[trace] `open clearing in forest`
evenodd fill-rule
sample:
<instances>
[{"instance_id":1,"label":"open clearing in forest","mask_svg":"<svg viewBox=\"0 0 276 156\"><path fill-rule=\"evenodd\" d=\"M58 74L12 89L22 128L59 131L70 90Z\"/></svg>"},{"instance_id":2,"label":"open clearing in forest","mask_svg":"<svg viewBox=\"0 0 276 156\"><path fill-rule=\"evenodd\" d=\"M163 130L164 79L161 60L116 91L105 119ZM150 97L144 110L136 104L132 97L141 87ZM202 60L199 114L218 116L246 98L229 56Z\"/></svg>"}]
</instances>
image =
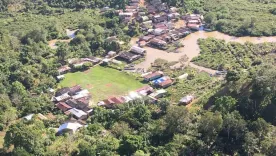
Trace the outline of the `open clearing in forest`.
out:
<instances>
[{"instance_id":1,"label":"open clearing in forest","mask_svg":"<svg viewBox=\"0 0 276 156\"><path fill-rule=\"evenodd\" d=\"M99 101L113 96L117 96L126 94L130 91L131 91L135 90L144 86L145 85L135 79L135 77L126 73L118 71L114 69L99 66L92 68L88 71L84 72L81 72L69 73L65 75L65 79L60 82L59 87L68 87L80 84L84 89L88 89L92 95L92 99L93 103L94 104Z\"/></svg>"}]
</instances>

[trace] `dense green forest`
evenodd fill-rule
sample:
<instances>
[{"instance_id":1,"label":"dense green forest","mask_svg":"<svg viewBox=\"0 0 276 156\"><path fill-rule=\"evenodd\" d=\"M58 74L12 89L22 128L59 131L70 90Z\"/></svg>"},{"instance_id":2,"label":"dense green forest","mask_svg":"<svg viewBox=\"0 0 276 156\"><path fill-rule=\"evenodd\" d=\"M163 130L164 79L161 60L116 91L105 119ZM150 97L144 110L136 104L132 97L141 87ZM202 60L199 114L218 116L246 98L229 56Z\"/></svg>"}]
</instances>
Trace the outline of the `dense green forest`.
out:
<instances>
[{"instance_id":1,"label":"dense green forest","mask_svg":"<svg viewBox=\"0 0 276 156\"><path fill-rule=\"evenodd\" d=\"M119 24L119 19L115 17L113 10L101 16L97 10L84 10L78 11L66 9L54 9L44 3L42 6L47 6L41 8L41 5L34 3L30 10L23 13L11 11L1 13L0 36L1 66L0 64L1 74L1 81L0 85L2 110L1 119L1 127L4 128L14 119L32 112L35 113L43 111L46 112L52 109L53 105L46 93L56 85L56 79L54 78L57 74L57 68L61 66L67 58L78 57L85 57L101 55L110 50L119 50L125 48L125 45L120 45L116 42L105 41L108 36L117 36L119 40L127 42L131 39L127 34L134 33L125 28L126 26ZM69 45L65 43L58 43L59 47L55 50L48 47L48 41L52 39L64 39L68 38L65 32L65 28L75 29L79 29L75 38L71 41ZM25 10L29 1L26 0Z\"/></svg>"},{"instance_id":2,"label":"dense green forest","mask_svg":"<svg viewBox=\"0 0 276 156\"><path fill-rule=\"evenodd\" d=\"M148 99L144 99L121 105L112 110L96 107L93 116L87 120L88 126L82 129L74 135L55 136L55 132L51 127L57 127L69 118L54 110L54 106L50 99L49 89L56 87L57 68L63 65L66 59L74 57L100 56L111 50L123 50L129 45L120 45L116 42L109 42L105 39L110 36L117 36L119 40L129 42L131 37L139 34L139 30L130 30L127 25L120 24L119 20L112 10L104 14L99 14L99 8L106 6L123 9L128 2L124 0L111 1L107 0L0 0L0 7L0 117L0 130L5 131L4 146L1 150L1 155L29 156L36 155L54 156L59 155L80 155L84 156L103 155L165 156L176 155L275 155L276 135L276 107L275 103L276 93L275 79L276 75L275 60L275 43L255 44L226 43L225 41L213 39L199 40L201 55L193 60L196 64L214 69L229 70L221 89L206 99L206 103L195 108L188 109L184 106L174 105L164 99L155 104L151 104ZM276 5L274 0L166 0L170 5L180 7L183 13L193 12L205 14L206 25L213 29L237 36L248 35L276 35L275 20ZM65 29L78 29L76 37L69 44L59 43L58 49L51 49L48 45L48 41L55 39L68 39ZM29 121L16 120L30 113L43 113L54 112L56 119L42 121L35 118ZM175 87L181 89L182 84L188 86L193 90L202 88L192 88L197 83L203 82L210 83L210 78L205 74L201 77L195 78L188 84L183 83Z\"/></svg>"}]
</instances>

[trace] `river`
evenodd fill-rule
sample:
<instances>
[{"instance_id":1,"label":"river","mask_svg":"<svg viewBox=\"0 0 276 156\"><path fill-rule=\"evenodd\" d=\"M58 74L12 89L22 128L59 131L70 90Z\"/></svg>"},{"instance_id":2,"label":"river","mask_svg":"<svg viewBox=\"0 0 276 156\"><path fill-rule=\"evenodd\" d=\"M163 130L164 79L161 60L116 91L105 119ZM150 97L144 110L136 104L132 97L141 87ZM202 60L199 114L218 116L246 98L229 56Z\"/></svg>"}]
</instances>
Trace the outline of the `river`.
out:
<instances>
[{"instance_id":1,"label":"river","mask_svg":"<svg viewBox=\"0 0 276 156\"><path fill-rule=\"evenodd\" d=\"M187 36L183 39L181 39L181 41L184 45L185 46L179 49L179 53L168 53L164 51L155 49L154 48L146 47L144 48L147 50L147 54L144 62L140 62L142 63L136 65L137 68L141 68L148 69L151 65L151 64L155 59L160 58L165 59L169 61L178 61L180 57L184 55L185 53L188 57L190 62L194 57L195 57L199 55L200 54L200 50L198 45L197 42L198 39L203 38L213 37L213 38L225 40L227 42L238 42L242 44L246 42L251 42L257 44L257 43L272 42L276 42L276 36L270 37L236 37L227 35L223 33L221 33L217 31L209 32L201 31L197 31ZM137 39L133 39L131 42L134 44Z\"/></svg>"}]
</instances>

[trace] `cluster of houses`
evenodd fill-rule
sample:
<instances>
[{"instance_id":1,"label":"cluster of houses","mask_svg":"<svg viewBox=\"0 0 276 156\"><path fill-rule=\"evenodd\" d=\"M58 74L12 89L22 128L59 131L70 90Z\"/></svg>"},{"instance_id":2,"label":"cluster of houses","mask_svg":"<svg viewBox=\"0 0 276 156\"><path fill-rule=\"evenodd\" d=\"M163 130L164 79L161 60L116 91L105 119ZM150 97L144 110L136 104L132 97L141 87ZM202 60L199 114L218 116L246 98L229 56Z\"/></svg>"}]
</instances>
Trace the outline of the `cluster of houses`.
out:
<instances>
[{"instance_id":1,"label":"cluster of houses","mask_svg":"<svg viewBox=\"0 0 276 156\"><path fill-rule=\"evenodd\" d=\"M101 62L102 60L103 59L99 58L91 56L92 57L82 58L75 58L69 59L67 60L68 64L69 65L65 65L58 68L58 74L57 79L59 80L64 78L64 75L62 74L65 74L71 71L72 69L77 68L82 66L86 63L92 63L90 64L95 65Z\"/></svg>"},{"instance_id":2,"label":"cluster of houses","mask_svg":"<svg viewBox=\"0 0 276 156\"><path fill-rule=\"evenodd\" d=\"M173 7L170 8L166 3L164 3L160 0L151 0L144 6L139 6L140 2L139 0L131 0L129 6L126 6L126 9L123 11L119 11L119 17L123 23L128 23L130 29L136 29L136 23L139 22L140 30L144 32L145 36L141 36L139 40L139 46L143 47L146 45L162 49L168 49L168 44L179 39L184 37L191 33L192 30L199 30L203 22L203 16L198 14L190 14L182 16L177 12L177 8ZM183 20L185 21L182 27L176 28L174 22L178 20Z\"/></svg>"},{"instance_id":3,"label":"cluster of houses","mask_svg":"<svg viewBox=\"0 0 276 156\"><path fill-rule=\"evenodd\" d=\"M107 99L103 100L99 102L98 101L98 106L102 106L109 109L112 108L117 105L120 104L126 103L135 100L140 99L144 97L148 97L153 103L157 101L160 98L164 97L167 93L167 91L163 89L160 89L155 91L151 86L145 86L141 88L136 90L137 91L132 91L128 93L129 94L123 96L111 97Z\"/></svg>"},{"instance_id":4,"label":"cluster of houses","mask_svg":"<svg viewBox=\"0 0 276 156\"><path fill-rule=\"evenodd\" d=\"M203 15L197 14L190 14L188 15L182 16L182 19L186 21L186 27L187 27L193 30L199 30L200 28L200 27L204 21L203 22L204 18Z\"/></svg>"},{"instance_id":5,"label":"cluster of houses","mask_svg":"<svg viewBox=\"0 0 276 156\"><path fill-rule=\"evenodd\" d=\"M75 86L62 88L56 91L55 95L52 99L57 109L61 110L63 112L67 115L69 115L76 119L77 120L86 120L91 113L92 113L93 109L89 107L89 103L91 98L91 96L88 90L80 88L82 87L78 85Z\"/></svg>"},{"instance_id":6,"label":"cluster of houses","mask_svg":"<svg viewBox=\"0 0 276 156\"><path fill-rule=\"evenodd\" d=\"M137 91L132 91L128 93L129 94L123 96L111 97L107 99L101 100L103 101L98 102L98 106L102 106L109 109L114 108L115 105L126 103L134 100L144 98L142 97L147 97L153 101L151 102L155 102L160 98L161 98L167 95L167 91L164 89L172 85L174 81L169 77L164 75L164 73L160 71L154 71L156 72L151 72L144 74L140 75L142 76L144 81L146 82L150 82L150 84L154 87L148 86L146 86L136 90ZM187 95L179 100L179 105L186 105L190 103L194 100L194 96L190 95ZM186 73L178 77L178 79L182 79L187 78L188 74ZM159 88L158 90L154 90L154 88L152 87Z\"/></svg>"},{"instance_id":7,"label":"cluster of houses","mask_svg":"<svg viewBox=\"0 0 276 156\"><path fill-rule=\"evenodd\" d=\"M172 85L173 84L173 80L169 77L168 76L164 76L164 73L160 71L155 71L157 72L151 72L143 74L142 73L142 77L143 77L145 82L150 82L154 87L159 88L166 88Z\"/></svg>"},{"instance_id":8,"label":"cluster of houses","mask_svg":"<svg viewBox=\"0 0 276 156\"><path fill-rule=\"evenodd\" d=\"M129 94L122 96L115 97L111 97L107 99L103 100L99 102L98 101L98 106L104 106L106 108L112 108L116 105L129 102L134 100L141 99L141 98L149 95L154 92L154 90L153 88L149 86L144 86L146 87L143 87L134 91L129 92Z\"/></svg>"}]
</instances>

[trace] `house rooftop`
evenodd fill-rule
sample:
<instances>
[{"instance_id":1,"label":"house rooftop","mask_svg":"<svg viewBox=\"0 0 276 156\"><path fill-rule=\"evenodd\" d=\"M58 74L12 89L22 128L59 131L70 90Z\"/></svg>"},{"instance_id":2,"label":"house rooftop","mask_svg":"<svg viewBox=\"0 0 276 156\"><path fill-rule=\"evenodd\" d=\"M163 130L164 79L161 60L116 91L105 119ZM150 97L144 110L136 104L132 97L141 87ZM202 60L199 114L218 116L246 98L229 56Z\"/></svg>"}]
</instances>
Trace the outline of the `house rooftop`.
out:
<instances>
[{"instance_id":1,"label":"house rooftop","mask_svg":"<svg viewBox=\"0 0 276 156\"><path fill-rule=\"evenodd\" d=\"M104 102L103 103L106 105L114 104L115 102L110 99L106 99L102 101Z\"/></svg>"},{"instance_id":2,"label":"house rooftop","mask_svg":"<svg viewBox=\"0 0 276 156\"><path fill-rule=\"evenodd\" d=\"M56 104L57 109L58 108L64 112L70 109L72 109L72 107L68 105L64 102L60 102Z\"/></svg>"},{"instance_id":3,"label":"house rooftop","mask_svg":"<svg viewBox=\"0 0 276 156\"><path fill-rule=\"evenodd\" d=\"M132 53L126 52L121 53L118 57L119 58L120 58L129 62L131 62L140 58L142 56L138 55Z\"/></svg>"},{"instance_id":4,"label":"house rooftop","mask_svg":"<svg viewBox=\"0 0 276 156\"><path fill-rule=\"evenodd\" d=\"M55 94L57 95L55 96L59 96L66 93L70 92L70 88L69 87L65 87L65 88L58 89Z\"/></svg>"},{"instance_id":5,"label":"house rooftop","mask_svg":"<svg viewBox=\"0 0 276 156\"><path fill-rule=\"evenodd\" d=\"M77 99L90 96L90 94L88 90L86 89L84 90L82 90L76 93L76 95L72 96L73 99Z\"/></svg>"},{"instance_id":6,"label":"house rooftop","mask_svg":"<svg viewBox=\"0 0 276 156\"><path fill-rule=\"evenodd\" d=\"M167 91L163 89L161 89L154 92L155 93L150 94L151 97L158 98L158 96L161 97L159 96L167 93Z\"/></svg>"},{"instance_id":7,"label":"house rooftop","mask_svg":"<svg viewBox=\"0 0 276 156\"><path fill-rule=\"evenodd\" d=\"M58 132L62 132L64 130L72 130L74 134L79 128L83 127L83 125L82 125L77 122L67 122L65 123L59 126L61 127L58 128Z\"/></svg>"},{"instance_id":8,"label":"house rooftop","mask_svg":"<svg viewBox=\"0 0 276 156\"><path fill-rule=\"evenodd\" d=\"M179 102L184 103L188 103L194 99L194 97L190 95L188 95L186 96L182 98L181 98Z\"/></svg>"},{"instance_id":9,"label":"house rooftop","mask_svg":"<svg viewBox=\"0 0 276 156\"><path fill-rule=\"evenodd\" d=\"M75 94L77 92L81 91L81 86L80 85L76 85L72 87L70 87L70 93Z\"/></svg>"},{"instance_id":10,"label":"house rooftop","mask_svg":"<svg viewBox=\"0 0 276 156\"><path fill-rule=\"evenodd\" d=\"M143 55L145 55L143 54L147 51L146 50L137 46L132 46L130 50L132 52L136 54Z\"/></svg>"},{"instance_id":11,"label":"house rooftop","mask_svg":"<svg viewBox=\"0 0 276 156\"><path fill-rule=\"evenodd\" d=\"M163 82L171 78L167 77L169 76L164 76L162 77L157 79L153 81L152 81L154 85L159 85Z\"/></svg>"},{"instance_id":12,"label":"house rooftop","mask_svg":"<svg viewBox=\"0 0 276 156\"><path fill-rule=\"evenodd\" d=\"M153 77L163 75L163 72L159 71L155 72L154 72L144 76L145 79L149 79Z\"/></svg>"},{"instance_id":13,"label":"house rooftop","mask_svg":"<svg viewBox=\"0 0 276 156\"><path fill-rule=\"evenodd\" d=\"M22 118L24 118L24 119L29 121L30 120L31 120L34 115L35 114L30 114L28 115Z\"/></svg>"},{"instance_id":14,"label":"house rooftop","mask_svg":"<svg viewBox=\"0 0 276 156\"><path fill-rule=\"evenodd\" d=\"M71 97L70 96L68 93L64 93L66 94L63 94L60 96L55 97L55 100L59 102L67 99Z\"/></svg>"},{"instance_id":15,"label":"house rooftop","mask_svg":"<svg viewBox=\"0 0 276 156\"><path fill-rule=\"evenodd\" d=\"M149 42L152 43L162 45L166 45L168 43L164 41L156 38L154 38Z\"/></svg>"},{"instance_id":16,"label":"house rooftop","mask_svg":"<svg viewBox=\"0 0 276 156\"><path fill-rule=\"evenodd\" d=\"M111 100L116 104L120 104L125 102L122 98L118 97L113 97L109 99Z\"/></svg>"},{"instance_id":17,"label":"house rooftop","mask_svg":"<svg viewBox=\"0 0 276 156\"><path fill-rule=\"evenodd\" d=\"M78 118L82 118L80 117L85 116L88 114L83 111L75 108L73 108L69 110L69 112Z\"/></svg>"},{"instance_id":18,"label":"house rooftop","mask_svg":"<svg viewBox=\"0 0 276 156\"><path fill-rule=\"evenodd\" d=\"M136 92L132 92L134 91L130 92L128 96L132 99L135 100L133 99L138 99L142 97Z\"/></svg>"},{"instance_id":19,"label":"house rooftop","mask_svg":"<svg viewBox=\"0 0 276 156\"><path fill-rule=\"evenodd\" d=\"M164 87L173 83L174 82L170 79L168 79L164 81L159 84L159 86Z\"/></svg>"}]
</instances>

